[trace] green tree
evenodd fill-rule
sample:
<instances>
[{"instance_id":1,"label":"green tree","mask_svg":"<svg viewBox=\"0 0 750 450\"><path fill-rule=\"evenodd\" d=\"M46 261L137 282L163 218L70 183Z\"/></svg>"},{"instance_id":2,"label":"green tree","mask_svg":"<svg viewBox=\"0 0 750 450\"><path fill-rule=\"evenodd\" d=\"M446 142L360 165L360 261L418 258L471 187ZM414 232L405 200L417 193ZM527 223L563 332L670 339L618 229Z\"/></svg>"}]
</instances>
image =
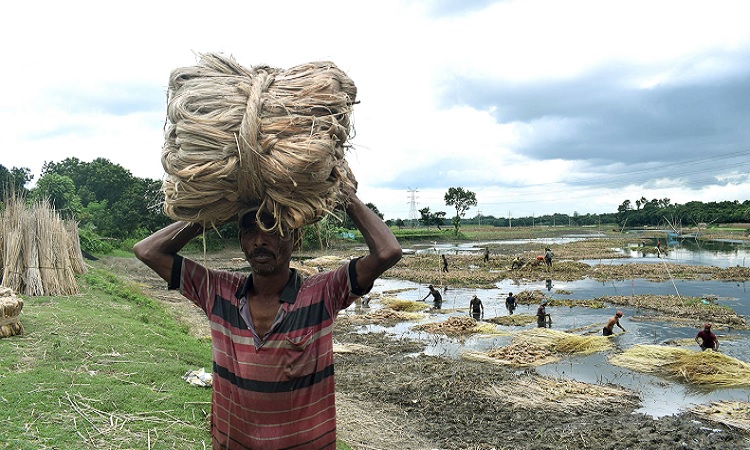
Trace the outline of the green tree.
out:
<instances>
[{"instance_id":1,"label":"green tree","mask_svg":"<svg viewBox=\"0 0 750 450\"><path fill-rule=\"evenodd\" d=\"M48 200L53 207L65 218L71 218L78 217L82 210L80 199L76 193L75 186L72 179L66 176L53 173L48 173L39 179L36 186L31 192L31 198L35 200Z\"/></svg>"},{"instance_id":2,"label":"green tree","mask_svg":"<svg viewBox=\"0 0 750 450\"><path fill-rule=\"evenodd\" d=\"M443 224L446 213L441 211L442 212L431 212L429 207L425 207L427 208L420 209L419 212L421 216L419 220L423 225L428 227L432 225L436 225L439 231Z\"/></svg>"},{"instance_id":3,"label":"green tree","mask_svg":"<svg viewBox=\"0 0 750 450\"><path fill-rule=\"evenodd\" d=\"M28 193L25 185L33 179L30 169L26 168L20 168L14 167L9 170L4 166L0 164L0 202L2 202L9 196L16 194L24 195Z\"/></svg>"},{"instance_id":4,"label":"green tree","mask_svg":"<svg viewBox=\"0 0 750 450\"><path fill-rule=\"evenodd\" d=\"M452 221L457 236L460 230L461 219L466 213L470 207L477 205L476 195L473 191L465 190L461 187L451 187L445 195L444 199L447 206L453 206L456 211L456 215Z\"/></svg>"}]
</instances>

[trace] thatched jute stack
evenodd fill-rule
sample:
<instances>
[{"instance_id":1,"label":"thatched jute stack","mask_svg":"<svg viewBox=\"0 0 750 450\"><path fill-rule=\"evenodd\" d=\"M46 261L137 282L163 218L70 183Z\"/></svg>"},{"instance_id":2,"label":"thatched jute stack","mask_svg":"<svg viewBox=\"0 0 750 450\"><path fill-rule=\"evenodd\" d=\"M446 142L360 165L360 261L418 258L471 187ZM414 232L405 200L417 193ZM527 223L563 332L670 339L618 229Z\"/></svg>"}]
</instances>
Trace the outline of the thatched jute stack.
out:
<instances>
[{"instance_id":1,"label":"thatched jute stack","mask_svg":"<svg viewBox=\"0 0 750 450\"><path fill-rule=\"evenodd\" d=\"M345 158L345 150L350 132L350 116L356 96L356 88L352 80L331 62L313 62L285 70L264 66L245 68L230 57L210 53L201 55L199 65L175 69L170 76L165 142L162 154L162 163L167 175L163 183L166 214L173 219L210 224L219 224L236 218L245 205L258 202L276 217L275 230L293 229L316 222L331 212L345 200L342 193L357 186Z\"/></svg>"},{"instance_id":2,"label":"thatched jute stack","mask_svg":"<svg viewBox=\"0 0 750 450\"><path fill-rule=\"evenodd\" d=\"M23 334L23 327L20 321L20 314L23 307L23 300L15 295L12 289L4 287L0 287L0 338Z\"/></svg>"}]
</instances>

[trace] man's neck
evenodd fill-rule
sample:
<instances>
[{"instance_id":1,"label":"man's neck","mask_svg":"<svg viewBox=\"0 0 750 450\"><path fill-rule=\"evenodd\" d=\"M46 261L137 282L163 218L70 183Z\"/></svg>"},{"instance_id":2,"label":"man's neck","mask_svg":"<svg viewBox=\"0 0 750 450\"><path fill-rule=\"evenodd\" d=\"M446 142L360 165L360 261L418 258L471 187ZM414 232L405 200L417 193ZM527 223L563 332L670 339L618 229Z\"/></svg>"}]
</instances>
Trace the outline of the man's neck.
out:
<instances>
[{"instance_id":1,"label":"man's neck","mask_svg":"<svg viewBox=\"0 0 750 450\"><path fill-rule=\"evenodd\" d=\"M284 288L288 283L291 273L289 268L287 265L286 267L271 275L261 275L256 273L252 273L253 281L253 291L250 295L254 294L260 297L266 298L274 296L280 296Z\"/></svg>"}]
</instances>

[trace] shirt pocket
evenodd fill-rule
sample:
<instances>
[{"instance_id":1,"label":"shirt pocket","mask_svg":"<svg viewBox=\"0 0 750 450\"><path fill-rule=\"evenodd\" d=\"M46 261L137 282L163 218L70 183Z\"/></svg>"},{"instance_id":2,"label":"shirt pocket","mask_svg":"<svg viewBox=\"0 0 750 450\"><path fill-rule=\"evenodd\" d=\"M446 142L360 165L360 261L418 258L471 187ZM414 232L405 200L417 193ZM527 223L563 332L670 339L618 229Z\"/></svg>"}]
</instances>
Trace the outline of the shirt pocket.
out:
<instances>
[{"instance_id":1,"label":"shirt pocket","mask_svg":"<svg viewBox=\"0 0 750 450\"><path fill-rule=\"evenodd\" d=\"M288 379L300 378L315 373L317 369L318 353L318 342L315 338L315 333L311 330L305 335L294 337L285 337L284 342L283 369Z\"/></svg>"}]
</instances>

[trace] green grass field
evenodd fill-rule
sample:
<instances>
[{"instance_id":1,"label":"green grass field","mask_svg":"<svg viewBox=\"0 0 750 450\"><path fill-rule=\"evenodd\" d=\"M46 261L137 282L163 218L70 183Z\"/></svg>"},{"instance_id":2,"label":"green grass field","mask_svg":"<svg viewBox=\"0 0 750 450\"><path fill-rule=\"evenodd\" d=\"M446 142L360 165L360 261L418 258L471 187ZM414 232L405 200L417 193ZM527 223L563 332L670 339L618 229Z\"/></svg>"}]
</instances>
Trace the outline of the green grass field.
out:
<instances>
[{"instance_id":1,"label":"green grass field","mask_svg":"<svg viewBox=\"0 0 750 450\"><path fill-rule=\"evenodd\" d=\"M151 449L168 448L199 449L210 447L207 416L210 410L210 389L190 385L180 377L188 370L211 366L210 342L193 338L155 303L102 270L93 270L79 279L83 293L75 296L26 298L21 318L25 334L0 340L0 448L27 449L89 449L94 448Z\"/></svg>"}]
</instances>

